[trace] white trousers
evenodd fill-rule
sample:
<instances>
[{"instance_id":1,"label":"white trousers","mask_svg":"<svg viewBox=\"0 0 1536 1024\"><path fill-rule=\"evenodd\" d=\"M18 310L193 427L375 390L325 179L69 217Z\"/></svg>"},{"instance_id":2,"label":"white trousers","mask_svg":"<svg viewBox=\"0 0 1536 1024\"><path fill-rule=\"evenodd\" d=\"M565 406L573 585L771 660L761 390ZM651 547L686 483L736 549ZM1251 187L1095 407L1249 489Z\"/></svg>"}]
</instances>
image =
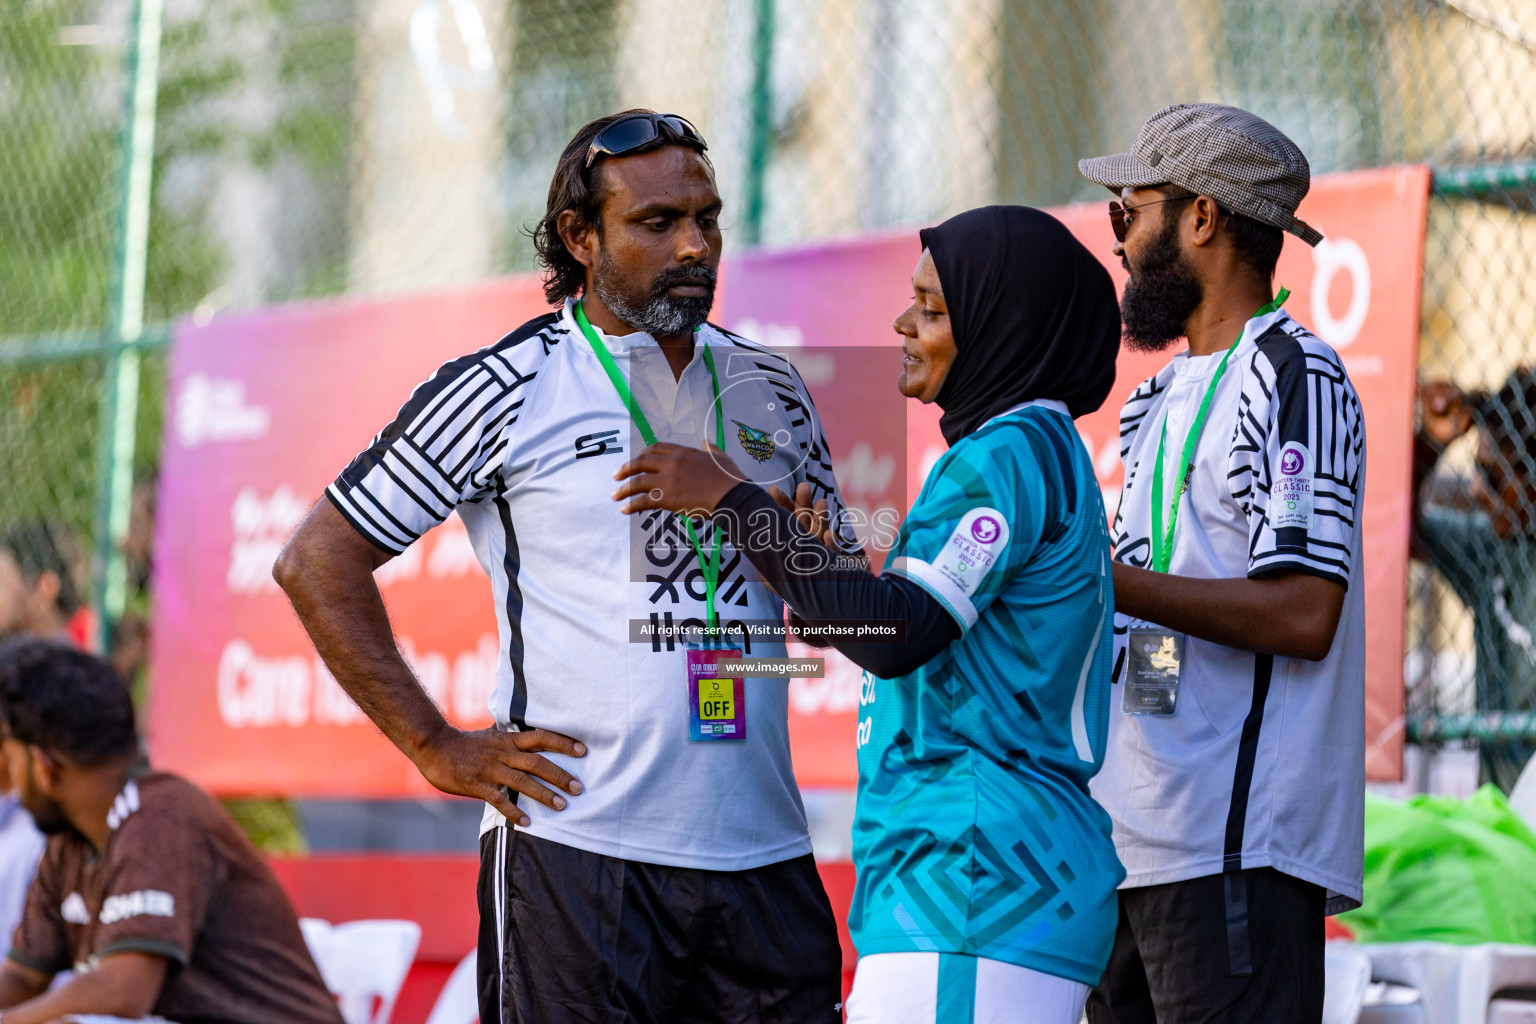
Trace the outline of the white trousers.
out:
<instances>
[{"instance_id":1,"label":"white trousers","mask_svg":"<svg viewBox=\"0 0 1536 1024\"><path fill-rule=\"evenodd\" d=\"M878 953L860 958L848 1004L847 1024L1080 1024L1089 990L1088 985L997 961L958 954L924 952Z\"/></svg>"}]
</instances>

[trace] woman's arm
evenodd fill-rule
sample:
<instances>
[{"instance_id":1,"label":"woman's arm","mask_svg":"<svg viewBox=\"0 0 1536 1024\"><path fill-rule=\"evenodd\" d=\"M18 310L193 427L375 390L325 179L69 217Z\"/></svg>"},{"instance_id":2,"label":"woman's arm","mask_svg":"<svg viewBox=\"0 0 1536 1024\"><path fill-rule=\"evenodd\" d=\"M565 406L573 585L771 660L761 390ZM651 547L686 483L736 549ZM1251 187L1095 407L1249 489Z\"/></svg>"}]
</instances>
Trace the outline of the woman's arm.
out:
<instances>
[{"instance_id":1,"label":"woman's arm","mask_svg":"<svg viewBox=\"0 0 1536 1024\"><path fill-rule=\"evenodd\" d=\"M834 622L904 622L904 637L896 641L859 641L828 634L826 641L861 667L884 679L909 673L932 659L961 634L957 622L927 591L911 581L897 576L876 576L857 559L839 557L800 525L800 521L755 483L737 483L716 505L712 520L750 560L762 578L810 628Z\"/></svg>"},{"instance_id":2,"label":"woman's arm","mask_svg":"<svg viewBox=\"0 0 1536 1024\"><path fill-rule=\"evenodd\" d=\"M663 442L650 445L614 474L620 485L613 495L627 515L654 507L713 521L751 561L761 577L806 623L893 621L905 622L905 638L894 642L848 640L832 636L826 637L836 649L876 676L888 679L911 672L933 658L960 634L960 627L938 602L919 586L899 577L875 577L860 558L840 558L758 485L744 481L724 452L706 445L697 449Z\"/></svg>"}]
</instances>

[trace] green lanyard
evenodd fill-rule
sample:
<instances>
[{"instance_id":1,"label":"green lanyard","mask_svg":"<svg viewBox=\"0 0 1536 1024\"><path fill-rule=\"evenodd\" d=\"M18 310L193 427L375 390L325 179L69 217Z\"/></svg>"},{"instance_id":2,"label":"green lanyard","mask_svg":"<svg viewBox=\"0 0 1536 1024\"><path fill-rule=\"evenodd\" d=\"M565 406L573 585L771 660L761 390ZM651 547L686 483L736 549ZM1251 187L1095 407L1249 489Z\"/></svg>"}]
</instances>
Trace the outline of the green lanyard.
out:
<instances>
[{"instance_id":1,"label":"green lanyard","mask_svg":"<svg viewBox=\"0 0 1536 1024\"><path fill-rule=\"evenodd\" d=\"M1208 387L1185 441L1182 456L1183 467L1177 492L1170 502L1164 503L1164 456L1167 437L1167 416L1165 411L1151 486L1153 566L1154 571L1167 573L1171 560L1179 505L1191 482L1196 448L1216 390L1225 373L1230 358L1244 336L1241 332L1222 358ZM1254 314L1255 318L1277 311L1291 293L1282 287L1278 295Z\"/></svg>"},{"instance_id":2,"label":"green lanyard","mask_svg":"<svg viewBox=\"0 0 1536 1024\"><path fill-rule=\"evenodd\" d=\"M655 444L658 439L612 356L598 338L581 305L578 301L573 307L574 317L647 445ZM721 531L716 529L710 558L706 559L692 520L684 515L683 520L689 540L698 559L706 590L707 620L708 631L713 634L718 632L719 622L716 606L716 595L720 569ZM726 447L718 377L710 349L707 343L704 347L704 360L710 371L713 385L716 422L716 446L722 450Z\"/></svg>"}]
</instances>

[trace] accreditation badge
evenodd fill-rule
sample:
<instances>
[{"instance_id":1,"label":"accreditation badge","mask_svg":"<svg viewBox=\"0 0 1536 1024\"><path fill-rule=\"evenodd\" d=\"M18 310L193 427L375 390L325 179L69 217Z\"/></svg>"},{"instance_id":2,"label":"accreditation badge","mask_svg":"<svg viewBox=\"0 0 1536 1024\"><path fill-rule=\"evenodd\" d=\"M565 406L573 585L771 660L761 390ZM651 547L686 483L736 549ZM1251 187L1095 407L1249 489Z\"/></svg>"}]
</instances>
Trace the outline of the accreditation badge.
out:
<instances>
[{"instance_id":1,"label":"accreditation badge","mask_svg":"<svg viewBox=\"0 0 1536 1024\"><path fill-rule=\"evenodd\" d=\"M744 677L725 675L718 667L720 662L740 661L743 653L738 649L689 644L687 648L687 684L689 707L689 738L696 741L741 740L746 739L746 721Z\"/></svg>"},{"instance_id":2,"label":"accreditation badge","mask_svg":"<svg viewBox=\"0 0 1536 1024\"><path fill-rule=\"evenodd\" d=\"M1128 631L1127 668L1122 699L1122 711L1126 714L1157 716L1173 716L1176 712L1184 636L1157 628L1133 628Z\"/></svg>"}]
</instances>

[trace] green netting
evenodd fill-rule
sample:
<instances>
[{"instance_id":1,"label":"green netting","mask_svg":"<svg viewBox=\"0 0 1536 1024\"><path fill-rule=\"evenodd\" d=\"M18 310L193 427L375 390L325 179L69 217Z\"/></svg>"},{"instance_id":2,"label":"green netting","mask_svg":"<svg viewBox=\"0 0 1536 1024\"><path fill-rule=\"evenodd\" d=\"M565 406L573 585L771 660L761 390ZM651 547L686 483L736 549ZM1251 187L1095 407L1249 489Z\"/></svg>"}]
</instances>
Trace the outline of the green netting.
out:
<instances>
[{"instance_id":1,"label":"green netting","mask_svg":"<svg viewBox=\"0 0 1536 1024\"><path fill-rule=\"evenodd\" d=\"M1194 98L1235 102L1273 121L1300 143L1317 172L1424 161L1437 171L1428 225L1421 361L1424 376L1489 389L1536 355L1536 0L1074 0L710 0L177 0L163 11L145 296L149 342L163 342L170 322L307 297L387 295L460 284L533 266L526 229L541 211L554 158L577 125L602 112L637 105L683 112L705 132L726 201L727 244L784 244L926 222L986 201L1054 203L1101 196L1075 173L1077 157L1122 149L1143 119L1165 103ZM140 0L33 0L9 4L0 44L0 300L0 528L41 520L59 524L82 553L100 547L98 497L105 481L103 407L119 307L127 111ZM1536 705L1536 605L1518 607L1530 575L1520 537L1467 541L1459 561L1412 569L1406 676L1414 736L1435 744L1480 735L1503 780L1522 757L1530 719L1488 719ZM1440 459L1430 497L1450 509L1474 506L1475 446L1464 439ZM163 365L150 359L143 383L134 478L153 481ZM1470 601L1450 577L1473 571L1503 587L1503 604Z\"/></svg>"}]
</instances>

